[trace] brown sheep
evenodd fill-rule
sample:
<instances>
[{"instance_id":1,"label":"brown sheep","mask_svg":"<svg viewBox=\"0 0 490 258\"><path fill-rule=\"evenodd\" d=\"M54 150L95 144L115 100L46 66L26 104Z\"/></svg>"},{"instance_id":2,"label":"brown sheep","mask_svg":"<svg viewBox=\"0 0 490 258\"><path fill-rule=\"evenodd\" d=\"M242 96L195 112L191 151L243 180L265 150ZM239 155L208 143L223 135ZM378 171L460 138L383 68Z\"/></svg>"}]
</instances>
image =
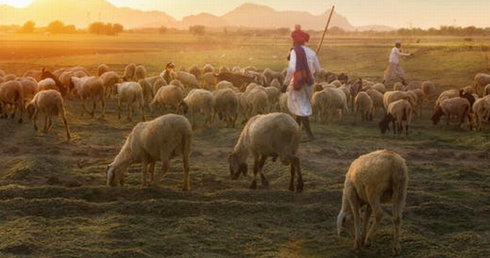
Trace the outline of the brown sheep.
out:
<instances>
[{"instance_id":1,"label":"brown sheep","mask_svg":"<svg viewBox=\"0 0 490 258\"><path fill-rule=\"evenodd\" d=\"M85 111L93 117L95 114L96 107L98 102L100 102L102 110L101 113L103 114L100 116L104 117L105 113L105 101L103 81L99 77L95 76L87 76L82 78L76 77L72 77L71 81L74 86L74 89L81 100L81 105L82 109L80 114L83 115L83 111ZM93 107L91 111L87 110L86 103L88 99L92 99L93 103Z\"/></svg>"},{"instance_id":2,"label":"brown sheep","mask_svg":"<svg viewBox=\"0 0 490 258\"><path fill-rule=\"evenodd\" d=\"M7 105L13 105L14 110L10 117L14 118L18 109L20 116L17 122L22 123L22 119L24 107L24 93L22 83L18 81L7 81L0 84L0 118L8 118L7 109Z\"/></svg>"}]
</instances>

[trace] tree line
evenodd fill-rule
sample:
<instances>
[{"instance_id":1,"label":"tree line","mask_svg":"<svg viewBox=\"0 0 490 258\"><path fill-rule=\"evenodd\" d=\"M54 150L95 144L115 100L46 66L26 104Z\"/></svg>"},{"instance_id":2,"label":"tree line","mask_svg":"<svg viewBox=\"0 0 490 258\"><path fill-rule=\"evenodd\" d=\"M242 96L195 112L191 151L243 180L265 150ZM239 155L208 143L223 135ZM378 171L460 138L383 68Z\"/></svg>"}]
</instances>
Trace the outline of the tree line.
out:
<instances>
[{"instance_id":1,"label":"tree line","mask_svg":"<svg viewBox=\"0 0 490 258\"><path fill-rule=\"evenodd\" d=\"M112 23L94 22L89 25L88 30L89 33L99 35L117 35L125 30L122 24L116 23ZM82 32L86 32L83 30L77 30L74 25L65 25L61 20L56 20L49 23L45 29L45 32L53 34L73 34ZM19 30L20 33L34 33L36 29L36 24L32 21L27 21Z\"/></svg>"}]
</instances>

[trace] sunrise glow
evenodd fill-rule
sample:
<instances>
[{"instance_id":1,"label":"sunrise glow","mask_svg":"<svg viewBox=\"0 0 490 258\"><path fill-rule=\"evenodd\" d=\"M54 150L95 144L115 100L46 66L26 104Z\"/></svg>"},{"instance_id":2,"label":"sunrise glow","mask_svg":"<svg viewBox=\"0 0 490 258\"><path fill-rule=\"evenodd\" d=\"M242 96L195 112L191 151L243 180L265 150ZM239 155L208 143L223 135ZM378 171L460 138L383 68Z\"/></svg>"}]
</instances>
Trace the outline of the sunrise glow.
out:
<instances>
[{"instance_id":1,"label":"sunrise glow","mask_svg":"<svg viewBox=\"0 0 490 258\"><path fill-rule=\"evenodd\" d=\"M25 7L28 5L33 1L31 0L0 0L0 5L8 5L14 7L20 8Z\"/></svg>"}]
</instances>

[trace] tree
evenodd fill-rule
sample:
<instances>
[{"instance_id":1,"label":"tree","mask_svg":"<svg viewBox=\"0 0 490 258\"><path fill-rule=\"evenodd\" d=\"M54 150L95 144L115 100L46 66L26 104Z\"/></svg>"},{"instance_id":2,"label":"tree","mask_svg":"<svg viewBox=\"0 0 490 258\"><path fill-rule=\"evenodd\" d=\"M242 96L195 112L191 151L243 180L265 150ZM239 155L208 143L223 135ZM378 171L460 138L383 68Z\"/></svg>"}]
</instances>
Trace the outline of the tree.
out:
<instances>
[{"instance_id":1,"label":"tree","mask_svg":"<svg viewBox=\"0 0 490 258\"><path fill-rule=\"evenodd\" d=\"M204 35L205 33L205 26L201 25L194 25L189 27L189 32L194 35L201 36L199 35Z\"/></svg>"},{"instance_id":2,"label":"tree","mask_svg":"<svg viewBox=\"0 0 490 258\"><path fill-rule=\"evenodd\" d=\"M33 21L27 21L22 27L20 31L20 32L25 33L32 33L34 32L35 24Z\"/></svg>"},{"instance_id":3,"label":"tree","mask_svg":"<svg viewBox=\"0 0 490 258\"><path fill-rule=\"evenodd\" d=\"M159 34L165 34L168 30L168 28L164 26L161 26L159 29Z\"/></svg>"},{"instance_id":4,"label":"tree","mask_svg":"<svg viewBox=\"0 0 490 258\"><path fill-rule=\"evenodd\" d=\"M101 22L94 22L89 25L89 33L95 34L98 35L102 34L104 30L105 25Z\"/></svg>"},{"instance_id":5,"label":"tree","mask_svg":"<svg viewBox=\"0 0 490 258\"><path fill-rule=\"evenodd\" d=\"M58 20L55 20L48 25L46 30L51 33L54 34L63 33L64 23Z\"/></svg>"},{"instance_id":6,"label":"tree","mask_svg":"<svg viewBox=\"0 0 490 258\"><path fill-rule=\"evenodd\" d=\"M112 30L113 34L117 35L118 34L124 31L124 29L123 25L119 24L120 23L115 23L114 25L113 23Z\"/></svg>"}]
</instances>

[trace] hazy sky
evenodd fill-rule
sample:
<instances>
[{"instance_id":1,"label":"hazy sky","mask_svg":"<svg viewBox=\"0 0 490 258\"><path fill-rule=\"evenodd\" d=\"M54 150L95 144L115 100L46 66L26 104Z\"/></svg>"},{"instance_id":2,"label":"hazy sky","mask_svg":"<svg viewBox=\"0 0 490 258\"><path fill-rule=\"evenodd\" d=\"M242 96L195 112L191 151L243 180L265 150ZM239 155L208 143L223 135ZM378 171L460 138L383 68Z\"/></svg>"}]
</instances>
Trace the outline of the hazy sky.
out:
<instances>
[{"instance_id":1,"label":"hazy sky","mask_svg":"<svg viewBox=\"0 0 490 258\"><path fill-rule=\"evenodd\" d=\"M467 27L465 26L490 27L490 0L368 0L342 0L338 1L324 0L198 0L105 0L119 7L124 6L142 10L157 10L162 11L180 21L184 16L205 12L216 15L222 15L247 2L269 6L278 11L292 10L308 12L315 15L323 14L334 5L338 13L346 17L353 26L371 25L386 25L394 27L409 27L426 29L431 27L438 28L442 25ZM0 0L0 4L25 5L33 0Z\"/></svg>"}]
</instances>

